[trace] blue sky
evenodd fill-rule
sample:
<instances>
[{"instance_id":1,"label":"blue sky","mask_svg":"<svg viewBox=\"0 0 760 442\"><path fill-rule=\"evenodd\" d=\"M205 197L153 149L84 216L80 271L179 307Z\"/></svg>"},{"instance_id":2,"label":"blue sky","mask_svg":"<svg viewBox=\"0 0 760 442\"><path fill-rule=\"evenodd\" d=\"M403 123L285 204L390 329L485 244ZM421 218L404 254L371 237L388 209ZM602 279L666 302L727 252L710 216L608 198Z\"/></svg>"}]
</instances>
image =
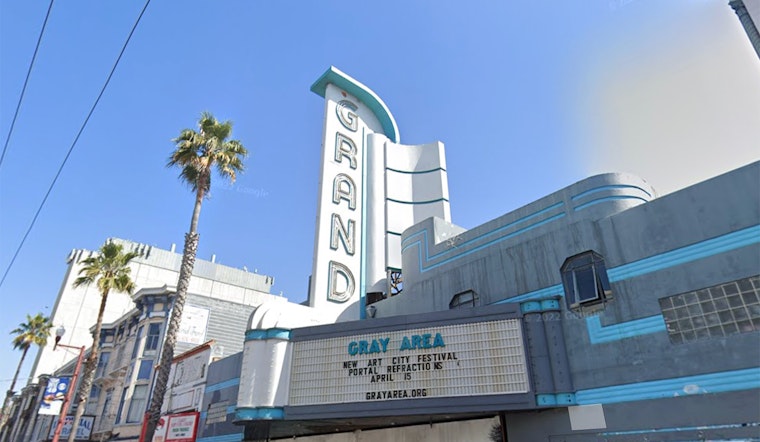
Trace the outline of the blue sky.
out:
<instances>
[{"instance_id":1,"label":"blue sky","mask_svg":"<svg viewBox=\"0 0 760 442\"><path fill-rule=\"evenodd\" d=\"M233 135L251 151L246 172L232 187L217 182L201 213L199 257L274 276L274 291L298 303L305 299L311 265L324 102L308 88L332 64L371 88L384 100L396 119L404 145L442 141L446 147L453 223L469 229L592 174L610 171L636 172L665 194L760 158L760 63L730 6L723 0L594 0L569 2L425 1L344 2L332 1L188 1L151 2L110 84L77 145L36 224L0 290L2 296L0 386L4 392L19 359L2 330L9 331L29 313L50 313L66 270L65 257L74 248L97 249L109 236L129 239L166 249L181 245L190 220L193 196L165 166L174 138L184 127L193 127L204 109L235 123ZM4 272L120 50L143 4L142 0L55 2L0 174L0 271ZM0 134L5 140L48 3L41 0L3 1L0 10Z\"/></svg>"}]
</instances>

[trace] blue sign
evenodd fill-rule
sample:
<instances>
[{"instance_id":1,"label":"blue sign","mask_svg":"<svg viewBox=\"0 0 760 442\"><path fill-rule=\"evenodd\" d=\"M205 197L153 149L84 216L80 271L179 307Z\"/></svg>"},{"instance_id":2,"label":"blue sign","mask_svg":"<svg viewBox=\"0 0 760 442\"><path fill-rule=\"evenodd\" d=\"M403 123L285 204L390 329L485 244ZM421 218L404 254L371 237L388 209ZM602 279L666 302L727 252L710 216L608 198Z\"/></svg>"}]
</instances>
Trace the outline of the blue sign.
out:
<instances>
[{"instance_id":1,"label":"blue sign","mask_svg":"<svg viewBox=\"0 0 760 442\"><path fill-rule=\"evenodd\" d=\"M61 410L62 405L65 398L71 382L71 377L52 377L48 379L48 383L38 413L42 415L59 415Z\"/></svg>"}]
</instances>

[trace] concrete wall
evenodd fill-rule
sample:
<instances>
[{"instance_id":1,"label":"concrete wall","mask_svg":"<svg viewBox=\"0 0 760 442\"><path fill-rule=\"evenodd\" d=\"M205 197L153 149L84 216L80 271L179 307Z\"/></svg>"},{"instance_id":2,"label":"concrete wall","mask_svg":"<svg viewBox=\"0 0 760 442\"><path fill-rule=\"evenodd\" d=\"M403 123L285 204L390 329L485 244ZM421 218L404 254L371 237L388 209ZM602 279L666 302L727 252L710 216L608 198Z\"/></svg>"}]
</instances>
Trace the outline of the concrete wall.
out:
<instances>
[{"instance_id":1,"label":"concrete wall","mask_svg":"<svg viewBox=\"0 0 760 442\"><path fill-rule=\"evenodd\" d=\"M403 236L405 289L402 295L376 303L378 317L447 309L452 296L465 290L475 290L482 305L563 296L560 268L567 257L592 249L604 257L612 290L611 300L595 310L572 312L563 301L561 314L555 319L562 324L578 405L599 405L597 416L607 423L579 434L572 428L570 416L584 414L588 408L561 408L538 413L508 414L508 432L518 440L638 440L656 435L664 440L706 437L757 436L760 351L757 326L751 331L678 343L672 340L663 320L660 299L736 281L759 284L760 263L760 163L755 163L663 197L620 206L620 199L635 183L611 175L585 180L470 231L456 234L456 228L433 218L406 231ZM760 322L760 308L755 297L747 309L754 322ZM605 187L624 191L616 195L605 194ZM600 199L591 205L577 196Z\"/></svg>"}]
</instances>

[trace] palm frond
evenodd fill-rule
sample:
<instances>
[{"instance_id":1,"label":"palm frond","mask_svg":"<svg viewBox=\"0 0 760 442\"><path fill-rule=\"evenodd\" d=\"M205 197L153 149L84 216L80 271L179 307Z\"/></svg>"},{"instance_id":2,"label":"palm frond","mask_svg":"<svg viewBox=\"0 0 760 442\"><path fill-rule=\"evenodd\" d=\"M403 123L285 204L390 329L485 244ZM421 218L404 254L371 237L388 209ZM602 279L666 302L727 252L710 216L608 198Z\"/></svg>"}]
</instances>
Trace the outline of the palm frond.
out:
<instances>
[{"instance_id":1,"label":"palm frond","mask_svg":"<svg viewBox=\"0 0 760 442\"><path fill-rule=\"evenodd\" d=\"M211 187L211 168L216 169L218 174L234 183L238 175L244 171L243 159L247 156L248 152L239 140L227 140L231 134L233 125L231 121L220 122L209 112L203 112L198 122L199 131L187 129L182 130L177 138L173 140L176 146L167 163L167 167L180 167L179 179L189 185L194 192L200 192L201 196L207 197L210 193Z\"/></svg>"},{"instance_id":2,"label":"palm frond","mask_svg":"<svg viewBox=\"0 0 760 442\"><path fill-rule=\"evenodd\" d=\"M10 332L15 335L12 341L14 348L24 350L28 348L32 345L44 346L46 343L52 327L52 323L49 317L44 316L41 312L33 317L27 314L27 318L26 322L19 324L19 327Z\"/></svg>"},{"instance_id":3,"label":"palm frond","mask_svg":"<svg viewBox=\"0 0 760 442\"><path fill-rule=\"evenodd\" d=\"M122 245L107 241L99 250L98 254L82 261L83 266L79 271L79 276L73 283L74 287L86 286L96 283L99 291L104 297L112 290L131 294L135 288L130 278L131 270L129 263L140 254L133 252L124 252Z\"/></svg>"}]
</instances>

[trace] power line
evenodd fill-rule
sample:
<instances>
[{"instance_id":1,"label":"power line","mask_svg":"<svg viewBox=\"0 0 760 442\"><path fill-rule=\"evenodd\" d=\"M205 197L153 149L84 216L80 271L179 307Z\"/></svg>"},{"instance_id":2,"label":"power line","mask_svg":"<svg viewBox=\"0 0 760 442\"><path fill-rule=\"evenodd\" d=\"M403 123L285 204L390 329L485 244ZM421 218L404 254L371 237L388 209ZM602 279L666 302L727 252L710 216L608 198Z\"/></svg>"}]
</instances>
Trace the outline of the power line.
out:
<instances>
[{"instance_id":1,"label":"power line","mask_svg":"<svg viewBox=\"0 0 760 442\"><path fill-rule=\"evenodd\" d=\"M15 124L25 92L41 42L52 8L54 0L51 0L43 23L29 67L26 76L22 89L6 139L4 145L2 152L0 155L0 166L1 168Z\"/></svg>"},{"instance_id":2,"label":"power line","mask_svg":"<svg viewBox=\"0 0 760 442\"><path fill-rule=\"evenodd\" d=\"M0 281L0 288L5 280L17 257L43 208L61 173L80 137L88 123L107 87L123 55L130 40L151 0L147 0L135 22L115 62L102 88L90 110L69 149L32 220Z\"/></svg>"}]
</instances>

